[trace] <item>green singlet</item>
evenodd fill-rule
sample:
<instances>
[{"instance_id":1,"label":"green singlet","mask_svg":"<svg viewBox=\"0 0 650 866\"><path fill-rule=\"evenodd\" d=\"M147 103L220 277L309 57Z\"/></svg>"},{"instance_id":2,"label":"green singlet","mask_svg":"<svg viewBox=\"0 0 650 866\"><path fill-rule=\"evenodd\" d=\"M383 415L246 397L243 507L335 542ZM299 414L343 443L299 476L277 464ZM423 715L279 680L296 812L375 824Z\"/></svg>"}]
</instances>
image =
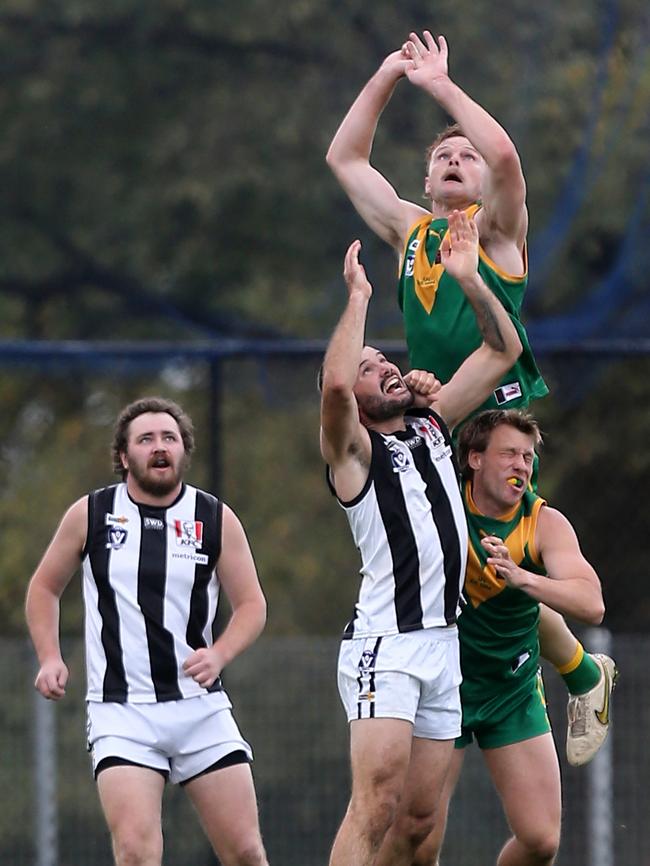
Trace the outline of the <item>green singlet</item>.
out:
<instances>
[{"instance_id":1,"label":"green singlet","mask_svg":"<svg viewBox=\"0 0 650 866\"><path fill-rule=\"evenodd\" d=\"M427 215L411 227L404 251L397 298L403 315L411 368L432 371L442 383L448 382L463 362L482 342L474 312L457 282L449 276L437 259L442 240L448 229L447 218L433 219ZM518 332L523 348L521 356L488 400L475 410L526 407L532 400L545 396L548 389L537 367L520 315L521 304L527 283L527 273L514 277L502 271L480 247L478 272L509 314ZM470 218L480 209L476 203L466 210Z\"/></svg>"},{"instance_id":2,"label":"green singlet","mask_svg":"<svg viewBox=\"0 0 650 866\"><path fill-rule=\"evenodd\" d=\"M508 586L486 562L488 555L479 540L487 535L496 535L504 540L514 562L523 568L538 574L546 573L535 546L535 531L539 511L546 502L528 489L524 494L522 500L500 519L487 517L479 512L472 499L470 482L466 482L463 494L469 532L468 562L463 594L466 602L458 621L463 677L461 696L463 711L463 735L457 745L466 745L475 734L481 748L493 748L530 738L550 730L540 678L538 633L539 603L522 591Z\"/></svg>"}]
</instances>

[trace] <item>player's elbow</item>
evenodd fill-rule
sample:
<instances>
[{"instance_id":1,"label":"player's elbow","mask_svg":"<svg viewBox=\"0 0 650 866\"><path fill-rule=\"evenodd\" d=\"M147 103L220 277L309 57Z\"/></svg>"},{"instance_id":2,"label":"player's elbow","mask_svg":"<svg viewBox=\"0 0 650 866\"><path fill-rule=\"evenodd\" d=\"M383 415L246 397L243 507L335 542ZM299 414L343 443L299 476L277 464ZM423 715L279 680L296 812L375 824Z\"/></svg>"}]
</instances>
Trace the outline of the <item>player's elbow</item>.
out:
<instances>
[{"instance_id":1,"label":"player's elbow","mask_svg":"<svg viewBox=\"0 0 650 866\"><path fill-rule=\"evenodd\" d=\"M328 149L325 159L327 165L334 174L338 175L342 168L345 164L345 160L338 146L334 140Z\"/></svg>"},{"instance_id":2,"label":"player's elbow","mask_svg":"<svg viewBox=\"0 0 650 866\"><path fill-rule=\"evenodd\" d=\"M593 604L590 609L590 618L586 621L592 625L600 625L604 619L605 611L605 605L601 596L599 599L595 599Z\"/></svg>"},{"instance_id":3,"label":"player's elbow","mask_svg":"<svg viewBox=\"0 0 650 866\"><path fill-rule=\"evenodd\" d=\"M507 359L509 363L509 367L513 365L518 360L522 353L523 349L523 345L517 333L515 331L514 337L506 345L506 351Z\"/></svg>"},{"instance_id":4,"label":"player's elbow","mask_svg":"<svg viewBox=\"0 0 650 866\"><path fill-rule=\"evenodd\" d=\"M510 138L504 132L497 142L495 142L490 161L490 167L493 172L498 175L523 175L520 157L514 144Z\"/></svg>"}]
</instances>

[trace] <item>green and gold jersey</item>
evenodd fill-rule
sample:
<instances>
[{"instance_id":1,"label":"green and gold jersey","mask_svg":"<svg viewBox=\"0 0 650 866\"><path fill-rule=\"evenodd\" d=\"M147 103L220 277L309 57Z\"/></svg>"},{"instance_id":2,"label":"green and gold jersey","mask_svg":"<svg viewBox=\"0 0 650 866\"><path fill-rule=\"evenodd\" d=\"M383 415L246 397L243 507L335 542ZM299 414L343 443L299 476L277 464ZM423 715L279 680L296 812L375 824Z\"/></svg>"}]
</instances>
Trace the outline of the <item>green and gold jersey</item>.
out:
<instances>
[{"instance_id":1,"label":"green and gold jersey","mask_svg":"<svg viewBox=\"0 0 650 866\"><path fill-rule=\"evenodd\" d=\"M442 383L448 382L462 363L483 342L474 313L457 281L448 275L439 260L439 248L448 229L447 218L435 219L427 215L411 226L403 255L398 291L399 304L403 314L406 340L411 368L432 371ZM502 303L517 329L523 348L521 356L490 397L476 412L486 409L526 407L532 400L547 395L548 389L537 367L520 315L521 306L527 282L527 272L520 276L512 276L501 270L480 247L478 270L484 281ZM480 209L480 204L473 204L466 212L472 217Z\"/></svg>"},{"instance_id":2,"label":"green and gold jersey","mask_svg":"<svg viewBox=\"0 0 650 866\"><path fill-rule=\"evenodd\" d=\"M524 592L509 586L486 561L489 556L479 541L487 535L496 535L504 540L514 562L530 572L546 574L535 544L535 534L538 516L545 501L528 489L513 510L499 519L488 517L479 512L472 499L471 484L467 481L463 494L469 534L469 553L463 595L465 603L458 623L461 649L463 725L470 728L485 722L496 723L511 712L519 700L525 699L535 678L539 662L538 624L540 604Z\"/></svg>"}]
</instances>

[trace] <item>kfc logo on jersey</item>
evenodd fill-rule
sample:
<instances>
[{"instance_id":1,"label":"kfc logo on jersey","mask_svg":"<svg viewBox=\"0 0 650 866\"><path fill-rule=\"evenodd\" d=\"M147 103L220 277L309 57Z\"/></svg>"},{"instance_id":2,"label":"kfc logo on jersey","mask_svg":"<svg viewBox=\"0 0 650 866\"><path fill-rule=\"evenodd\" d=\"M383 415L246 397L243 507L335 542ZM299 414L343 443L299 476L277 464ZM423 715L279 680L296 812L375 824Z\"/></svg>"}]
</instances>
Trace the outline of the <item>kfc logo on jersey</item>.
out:
<instances>
[{"instance_id":1,"label":"kfc logo on jersey","mask_svg":"<svg viewBox=\"0 0 650 866\"><path fill-rule=\"evenodd\" d=\"M176 519L175 524L176 543L180 546L191 547L198 549L202 548L203 526L203 522L199 521L180 520Z\"/></svg>"},{"instance_id":2,"label":"kfc logo on jersey","mask_svg":"<svg viewBox=\"0 0 650 866\"><path fill-rule=\"evenodd\" d=\"M447 443L439 425L433 417L429 417L430 426L420 428L422 432L427 432L431 442L431 452L433 459L437 462L442 459L451 455L451 448Z\"/></svg>"}]
</instances>

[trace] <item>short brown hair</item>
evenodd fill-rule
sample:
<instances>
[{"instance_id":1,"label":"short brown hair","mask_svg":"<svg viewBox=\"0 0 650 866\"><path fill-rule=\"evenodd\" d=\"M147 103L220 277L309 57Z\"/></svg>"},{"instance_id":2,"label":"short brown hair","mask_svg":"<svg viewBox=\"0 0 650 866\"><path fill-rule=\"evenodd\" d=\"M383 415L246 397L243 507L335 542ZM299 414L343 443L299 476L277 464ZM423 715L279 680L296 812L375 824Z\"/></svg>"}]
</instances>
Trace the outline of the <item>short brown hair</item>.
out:
<instances>
[{"instance_id":1,"label":"short brown hair","mask_svg":"<svg viewBox=\"0 0 650 866\"><path fill-rule=\"evenodd\" d=\"M500 426L511 426L526 435L533 437L535 450L542 444L542 435L537 422L530 413L524 410L512 409L508 410L488 410L477 414L464 424L459 434L457 450L460 469L464 479L472 478L473 471L468 462L470 451L484 452L487 448L493 431Z\"/></svg>"},{"instance_id":2,"label":"short brown hair","mask_svg":"<svg viewBox=\"0 0 650 866\"><path fill-rule=\"evenodd\" d=\"M165 413L171 416L177 422L184 447L187 464L195 447L193 425L191 419L178 404L171 400L159 397L144 397L133 402L122 409L117 418L115 425L111 450L113 467L114 472L125 479L127 472L122 465L121 454L127 451L128 436L130 424L134 419L145 413Z\"/></svg>"},{"instance_id":3,"label":"short brown hair","mask_svg":"<svg viewBox=\"0 0 650 866\"><path fill-rule=\"evenodd\" d=\"M428 170L432 155L435 150L441 143L450 138L455 137L467 137L461 127L458 123L453 123L440 132L429 146L425 153L426 163L426 170Z\"/></svg>"}]
</instances>

